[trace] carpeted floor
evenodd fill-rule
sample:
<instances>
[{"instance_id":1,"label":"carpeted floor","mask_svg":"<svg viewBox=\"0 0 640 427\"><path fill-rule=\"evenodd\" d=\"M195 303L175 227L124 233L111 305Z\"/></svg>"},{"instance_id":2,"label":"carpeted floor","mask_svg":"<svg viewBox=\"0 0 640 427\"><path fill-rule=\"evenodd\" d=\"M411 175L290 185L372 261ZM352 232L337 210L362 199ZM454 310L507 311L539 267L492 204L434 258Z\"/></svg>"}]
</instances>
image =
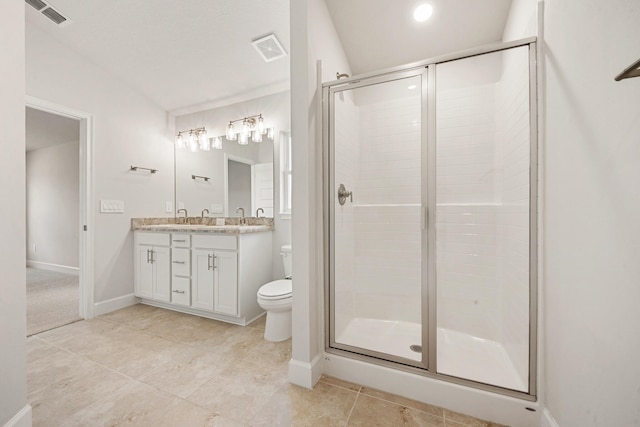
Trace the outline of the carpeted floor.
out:
<instances>
[{"instance_id":1,"label":"carpeted floor","mask_svg":"<svg viewBox=\"0 0 640 427\"><path fill-rule=\"evenodd\" d=\"M80 320L79 313L79 283L78 276L27 267L26 281L27 285L27 337L32 335Z\"/></svg>"}]
</instances>

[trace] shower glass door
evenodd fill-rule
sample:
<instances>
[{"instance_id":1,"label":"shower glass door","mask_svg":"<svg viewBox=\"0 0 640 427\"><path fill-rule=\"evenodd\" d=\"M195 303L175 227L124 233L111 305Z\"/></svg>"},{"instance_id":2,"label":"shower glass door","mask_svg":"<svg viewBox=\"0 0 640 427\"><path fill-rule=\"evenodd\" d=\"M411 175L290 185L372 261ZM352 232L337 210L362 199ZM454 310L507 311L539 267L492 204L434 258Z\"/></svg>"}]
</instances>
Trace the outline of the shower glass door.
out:
<instances>
[{"instance_id":1,"label":"shower glass door","mask_svg":"<svg viewBox=\"0 0 640 427\"><path fill-rule=\"evenodd\" d=\"M440 62L417 64L373 76L323 84L324 126L324 197L328 351L449 381L531 400L536 395L537 229L537 178L535 42L514 42L491 50L482 48L458 58L447 57Z\"/></svg>"},{"instance_id":2,"label":"shower glass door","mask_svg":"<svg viewBox=\"0 0 640 427\"><path fill-rule=\"evenodd\" d=\"M332 347L416 366L423 366L422 348L427 346L423 341L423 246L422 236L424 219L422 203L423 111L423 95L426 91L426 76L424 69L365 80L343 87L332 88L328 97L331 105L329 161L330 193L328 204L331 212L330 253L330 303L333 308L330 315L330 334Z\"/></svg>"}]
</instances>

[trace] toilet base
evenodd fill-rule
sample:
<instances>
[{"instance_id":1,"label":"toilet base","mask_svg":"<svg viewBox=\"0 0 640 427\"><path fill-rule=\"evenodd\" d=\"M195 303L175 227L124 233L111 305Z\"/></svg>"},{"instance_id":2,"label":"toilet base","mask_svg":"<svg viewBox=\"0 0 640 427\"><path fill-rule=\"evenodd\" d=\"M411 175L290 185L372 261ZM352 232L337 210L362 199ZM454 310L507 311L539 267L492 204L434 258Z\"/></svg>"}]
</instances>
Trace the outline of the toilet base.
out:
<instances>
[{"instance_id":1,"label":"toilet base","mask_svg":"<svg viewBox=\"0 0 640 427\"><path fill-rule=\"evenodd\" d=\"M285 311L267 311L266 323L264 335L265 340L274 342L278 342L288 340L292 335L292 321L291 310Z\"/></svg>"}]
</instances>

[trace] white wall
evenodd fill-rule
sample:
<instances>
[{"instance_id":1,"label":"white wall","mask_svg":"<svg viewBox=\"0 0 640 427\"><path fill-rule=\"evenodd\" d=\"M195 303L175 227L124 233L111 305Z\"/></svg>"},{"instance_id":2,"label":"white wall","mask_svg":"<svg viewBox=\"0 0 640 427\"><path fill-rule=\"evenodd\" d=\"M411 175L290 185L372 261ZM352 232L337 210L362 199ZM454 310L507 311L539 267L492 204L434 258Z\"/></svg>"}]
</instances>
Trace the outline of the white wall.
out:
<instances>
[{"instance_id":1,"label":"white wall","mask_svg":"<svg viewBox=\"0 0 640 427\"><path fill-rule=\"evenodd\" d=\"M27 261L78 268L79 246L79 141L72 141L66 143L27 152L26 156L27 244Z\"/></svg>"},{"instance_id":2,"label":"white wall","mask_svg":"<svg viewBox=\"0 0 640 427\"><path fill-rule=\"evenodd\" d=\"M241 146L236 142L223 140L223 150L191 153L187 150L178 150L176 157L177 189L177 202L184 201L190 215L198 215L207 206L201 201L195 202L193 194L208 194L207 200L223 205L224 195L224 152L230 155L249 159L261 163L273 162L274 176L274 207L280 207L280 172L280 132L291 130L291 93L287 91L213 109L196 112L175 117L175 132L205 126L210 137L224 135L229 121L251 115L262 113L265 119L265 125L274 127L274 141L270 142L265 136L262 143L249 142L247 146ZM274 217L273 250L273 274L275 279L284 277L280 248L283 244L291 244L291 220L282 218L277 212ZM195 183L190 178L188 165L196 164L204 173L195 173L199 175L211 176L212 180L203 186L201 181ZM229 216L235 216L235 205L229 208ZM254 216L255 212L247 211L245 216ZM201 193L194 192L199 187L203 189Z\"/></svg>"},{"instance_id":3,"label":"white wall","mask_svg":"<svg viewBox=\"0 0 640 427\"><path fill-rule=\"evenodd\" d=\"M545 2L544 68L546 81L544 117L546 138L544 146L544 240L545 268L544 275L546 394L546 405L560 427L625 426L640 425L640 311L637 306L640 299L640 236L638 184L640 180L640 102L640 77L615 83L614 76L640 57L640 3L636 0L612 0L605 3L594 0L565 0Z\"/></svg>"},{"instance_id":4,"label":"white wall","mask_svg":"<svg viewBox=\"0 0 640 427\"><path fill-rule=\"evenodd\" d=\"M26 358L25 339L26 335L25 248L25 164L24 45L25 5L21 2L7 2L3 8L3 13L0 19L0 53L2 57L0 64L0 127L2 131L0 137L0 207L0 222L4 225L0 247L0 338L2 342L0 347L0 425L4 425L13 418L26 408L21 426L31 426L30 413L26 397Z\"/></svg>"},{"instance_id":5,"label":"white wall","mask_svg":"<svg viewBox=\"0 0 640 427\"><path fill-rule=\"evenodd\" d=\"M94 115L94 158L93 171L95 179L93 205L95 209L94 235L95 279L95 303L133 293L133 240L130 228L130 218L164 216L165 201L173 201L173 140L166 128L166 113L159 107L98 67L27 23L26 34L26 76L27 94ZM99 212L99 199L124 200L125 214L103 214ZM155 168L160 171L153 175L143 171L129 172L130 165Z\"/></svg>"},{"instance_id":6,"label":"white wall","mask_svg":"<svg viewBox=\"0 0 640 427\"><path fill-rule=\"evenodd\" d=\"M319 314L323 299L321 252L322 213L319 199L321 186L321 144L318 120L321 113L318 102L322 95L317 90L316 60L323 60L322 82L335 78L336 71L351 73L350 68L325 4L324 0L300 0L291 2L290 10L291 30L291 88L293 173L292 242L293 282L294 301L292 310L293 324L293 343L289 377L292 382L310 388L320 376L320 354L323 337L323 322Z\"/></svg>"}]
</instances>

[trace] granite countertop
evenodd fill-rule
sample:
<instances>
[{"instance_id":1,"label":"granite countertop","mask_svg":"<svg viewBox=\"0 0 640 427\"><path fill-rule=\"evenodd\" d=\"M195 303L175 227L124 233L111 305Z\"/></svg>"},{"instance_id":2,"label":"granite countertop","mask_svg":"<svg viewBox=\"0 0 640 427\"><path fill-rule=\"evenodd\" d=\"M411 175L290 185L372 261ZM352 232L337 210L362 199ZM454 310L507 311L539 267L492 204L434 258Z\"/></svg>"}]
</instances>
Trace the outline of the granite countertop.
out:
<instances>
[{"instance_id":1,"label":"granite countertop","mask_svg":"<svg viewBox=\"0 0 640 427\"><path fill-rule=\"evenodd\" d=\"M225 225L216 225L216 218L208 218L191 217L187 218L131 218L131 230L148 231L173 232L198 232L218 234L242 234L260 232L268 232L273 230L273 218L246 218L248 224L244 225L239 224L239 218L224 218Z\"/></svg>"}]
</instances>

